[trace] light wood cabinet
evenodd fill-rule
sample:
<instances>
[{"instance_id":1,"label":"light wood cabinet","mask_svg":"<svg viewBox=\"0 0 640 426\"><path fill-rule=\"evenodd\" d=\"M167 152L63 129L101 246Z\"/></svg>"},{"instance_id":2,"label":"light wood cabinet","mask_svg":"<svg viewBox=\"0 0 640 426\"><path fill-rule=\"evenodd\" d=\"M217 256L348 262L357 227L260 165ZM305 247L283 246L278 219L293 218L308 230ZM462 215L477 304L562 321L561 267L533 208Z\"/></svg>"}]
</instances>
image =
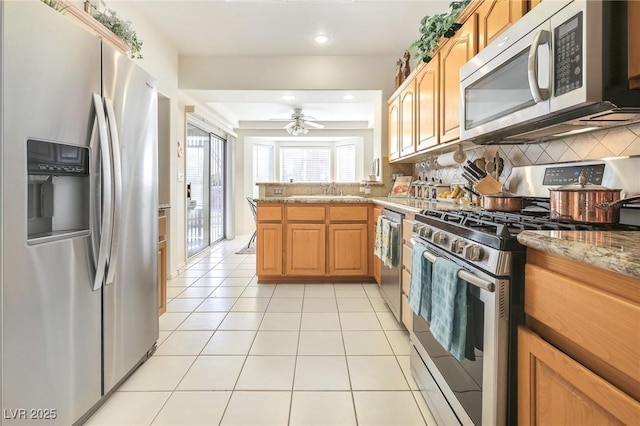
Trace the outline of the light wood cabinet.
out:
<instances>
[{"instance_id":1,"label":"light wood cabinet","mask_svg":"<svg viewBox=\"0 0 640 426\"><path fill-rule=\"evenodd\" d=\"M478 9L479 23L479 49L481 50L496 39L499 35L521 18L527 12L527 5L525 1L502 0L484 0Z\"/></svg>"},{"instance_id":2,"label":"light wood cabinet","mask_svg":"<svg viewBox=\"0 0 640 426\"><path fill-rule=\"evenodd\" d=\"M166 209L160 209L158 215L158 222L159 226L158 239L158 308L159 316L166 312L167 300L167 263L168 259L167 240L166 238L167 234L167 215Z\"/></svg>"},{"instance_id":3,"label":"light wood cabinet","mask_svg":"<svg viewBox=\"0 0 640 426\"><path fill-rule=\"evenodd\" d=\"M439 144L439 106L440 54L436 53L430 62L425 65L416 76L416 118L417 150L419 151Z\"/></svg>"},{"instance_id":4,"label":"light wood cabinet","mask_svg":"<svg viewBox=\"0 0 640 426\"><path fill-rule=\"evenodd\" d=\"M372 262L372 273L375 280L380 286L381 281L382 261L377 256L373 255L371 256ZM375 242L376 228L378 219L382 211L382 207L374 207L373 210L372 221L371 242L371 252L373 252Z\"/></svg>"},{"instance_id":5,"label":"light wood cabinet","mask_svg":"<svg viewBox=\"0 0 640 426\"><path fill-rule=\"evenodd\" d=\"M400 101L399 97L392 100L389 104L388 133L389 131L388 140L388 145L389 159L392 160L400 158Z\"/></svg>"},{"instance_id":6,"label":"light wood cabinet","mask_svg":"<svg viewBox=\"0 0 640 426\"><path fill-rule=\"evenodd\" d=\"M257 221L256 254L256 270L258 277L273 276L281 276L283 273L283 266L284 256L283 252L284 208L282 204L262 204L258 204L256 217Z\"/></svg>"},{"instance_id":7,"label":"light wood cabinet","mask_svg":"<svg viewBox=\"0 0 640 426\"><path fill-rule=\"evenodd\" d=\"M525 273L525 303L526 327L519 328L518 377L518 405L519 425L568 424L630 424L640 419L640 282L632 278L538 250L528 249Z\"/></svg>"},{"instance_id":8,"label":"light wood cabinet","mask_svg":"<svg viewBox=\"0 0 640 426\"><path fill-rule=\"evenodd\" d=\"M477 33L478 27L478 15L474 12L464 24L440 51L440 70L441 74L440 85L440 143L450 142L459 139L460 115L460 68L474 56L478 53Z\"/></svg>"},{"instance_id":9,"label":"light wood cabinet","mask_svg":"<svg viewBox=\"0 0 640 426\"><path fill-rule=\"evenodd\" d=\"M389 159L393 162L428 151L439 144L459 140L460 112L460 99L459 72L461 67L470 60L483 48L496 39L507 29L527 12L530 2L526 0L475 0L465 10L459 18L464 23L452 38L443 40L429 63L418 65L414 74L410 75L410 81L404 83L388 101L389 111ZM406 107L412 99L414 104L414 116L412 120L405 116ZM638 81L640 85L640 67ZM413 146L408 142L413 140ZM640 52L640 47L635 51Z\"/></svg>"},{"instance_id":10,"label":"light wood cabinet","mask_svg":"<svg viewBox=\"0 0 640 426\"><path fill-rule=\"evenodd\" d=\"M287 224L287 242L286 275L303 276L322 276L326 275L326 225L323 223L317 224L295 223Z\"/></svg>"},{"instance_id":11,"label":"light wood cabinet","mask_svg":"<svg viewBox=\"0 0 640 426\"><path fill-rule=\"evenodd\" d=\"M400 156L405 156L413 154L415 151L415 128L414 124L415 110L415 82L413 81L400 93Z\"/></svg>"},{"instance_id":12,"label":"light wood cabinet","mask_svg":"<svg viewBox=\"0 0 640 426\"><path fill-rule=\"evenodd\" d=\"M519 426L532 425L578 425L582 426L636 424L640 418L640 405L637 401L545 341L536 334L520 326L518 333L519 349L519 393L518 422Z\"/></svg>"},{"instance_id":13,"label":"light wood cabinet","mask_svg":"<svg viewBox=\"0 0 640 426\"><path fill-rule=\"evenodd\" d=\"M256 264L258 276L281 276L283 273L283 223L262 223L258 222L257 226L256 251L256 256L257 260Z\"/></svg>"},{"instance_id":14,"label":"light wood cabinet","mask_svg":"<svg viewBox=\"0 0 640 426\"><path fill-rule=\"evenodd\" d=\"M257 210L257 273L259 282L300 282L303 277L305 282L361 282L371 280L370 261L372 254L372 241L369 237L372 227L370 220L372 204L338 204L326 203L310 204L302 203L280 204L259 203Z\"/></svg>"},{"instance_id":15,"label":"light wood cabinet","mask_svg":"<svg viewBox=\"0 0 640 426\"><path fill-rule=\"evenodd\" d=\"M628 13L628 43L629 73L630 87L634 89L640 89L640 6L640 2L636 1L627 1Z\"/></svg>"},{"instance_id":16,"label":"light wood cabinet","mask_svg":"<svg viewBox=\"0 0 640 426\"><path fill-rule=\"evenodd\" d=\"M350 275L361 276L368 275L369 266L368 261L369 254L368 249L368 223L350 223L348 224L329 224L329 274L331 275L352 276Z\"/></svg>"},{"instance_id":17,"label":"light wood cabinet","mask_svg":"<svg viewBox=\"0 0 640 426\"><path fill-rule=\"evenodd\" d=\"M411 267L412 259L412 250L413 244L411 241L413 234L413 226L415 222L415 215L411 214L406 214L403 220L403 232L402 237L403 241L402 252L401 296L401 319L403 324L408 330L412 330L412 324L413 318L412 311L408 303L408 296L410 288Z\"/></svg>"}]
</instances>

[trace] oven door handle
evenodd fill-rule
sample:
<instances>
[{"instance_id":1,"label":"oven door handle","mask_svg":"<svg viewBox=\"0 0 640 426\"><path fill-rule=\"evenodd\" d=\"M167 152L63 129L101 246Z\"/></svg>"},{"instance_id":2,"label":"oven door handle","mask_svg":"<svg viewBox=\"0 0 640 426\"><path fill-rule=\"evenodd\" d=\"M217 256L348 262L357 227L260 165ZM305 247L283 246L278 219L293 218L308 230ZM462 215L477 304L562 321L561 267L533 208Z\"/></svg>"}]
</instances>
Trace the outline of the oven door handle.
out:
<instances>
[{"instance_id":1,"label":"oven door handle","mask_svg":"<svg viewBox=\"0 0 640 426\"><path fill-rule=\"evenodd\" d=\"M463 269L458 272L458 277L464 281L469 283L479 288L492 293L495 291L495 284L477 277L473 274ZM433 254L426 250L423 254L424 258L428 260L432 263L439 257ZM418 241L412 238L411 241L414 244L418 243Z\"/></svg>"}]
</instances>

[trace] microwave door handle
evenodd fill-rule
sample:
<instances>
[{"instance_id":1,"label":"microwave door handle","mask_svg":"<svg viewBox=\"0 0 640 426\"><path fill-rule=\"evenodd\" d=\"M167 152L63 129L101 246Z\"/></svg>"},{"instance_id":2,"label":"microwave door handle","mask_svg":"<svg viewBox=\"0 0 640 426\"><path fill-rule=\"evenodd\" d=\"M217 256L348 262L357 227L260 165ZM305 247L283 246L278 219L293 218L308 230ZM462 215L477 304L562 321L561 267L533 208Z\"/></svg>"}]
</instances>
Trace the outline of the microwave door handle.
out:
<instances>
[{"instance_id":1,"label":"microwave door handle","mask_svg":"<svg viewBox=\"0 0 640 426\"><path fill-rule=\"evenodd\" d=\"M113 103L111 99L105 97L104 101L106 109L111 143L111 150L113 161L113 175L114 189L113 206L112 235L112 239L106 278L105 282L105 286L113 283L115 274L120 244L120 220L122 200L122 174L120 145L118 131Z\"/></svg>"},{"instance_id":2,"label":"microwave door handle","mask_svg":"<svg viewBox=\"0 0 640 426\"><path fill-rule=\"evenodd\" d=\"M540 89L538 82L538 47L549 42L549 32L545 30L540 30L535 36L529 51L528 58L528 66L527 70L529 87L533 98L536 103L540 103L549 99L549 89Z\"/></svg>"},{"instance_id":3,"label":"microwave door handle","mask_svg":"<svg viewBox=\"0 0 640 426\"><path fill-rule=\"evenodd\" d=\"M106 120L104 108L101 96L93 93L94 108L98 125L99 145L99 152L101 159L101 167L102 209L96 209L95 215L101 215L100 226L100 239L97 257L95 274L92 287L94 291L98 290L102 287L105 275L105 271L111 244L111 236L112 228L111 224L113 212L112 207L113 196L112 192L111 157L108 145L108 137ZM92 196L96 198L100 196L99 191L95 189ZM96 235L97 229L92 230L92 239L98 238Z\"/></svg>"}]
</instances>

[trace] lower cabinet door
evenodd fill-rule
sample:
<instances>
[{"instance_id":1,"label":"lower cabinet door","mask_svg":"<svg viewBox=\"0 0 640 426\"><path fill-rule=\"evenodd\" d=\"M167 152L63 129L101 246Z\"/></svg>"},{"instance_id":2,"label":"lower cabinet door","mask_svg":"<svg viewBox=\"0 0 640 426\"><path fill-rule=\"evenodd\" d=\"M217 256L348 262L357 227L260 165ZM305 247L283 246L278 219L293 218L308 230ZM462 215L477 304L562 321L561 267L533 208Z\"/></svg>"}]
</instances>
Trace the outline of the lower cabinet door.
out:
<instances>
[{"instance_id":1,"label":"lower cabinet door","mask_svg":"<svg viewBox=\"0 0 640 426\"><path fill-rule=\"evenodd\" d=\"M326 276L326 227L325 223L311 224L306 223L302 224L290 223L287 226L287 248L286 271L286 276Z\"/></svg>"},{"instance_id":2,"label":"lower cabinet door","mask_svg":"<svg viewBox=\"0 0 640 426\"><path fill-rule=\"evenodd\" d=\"M640 403L619 389L559 350L528 329L520 327L518 331L518 422L519 426L530 425L607 425L636 424L640 418Z\"/></svg>"},{"instance_id":3,"label":"lower cabinet door","mask_svg":"<svg viewBox=\"0 0 640 426\"><path fill-rule=\"evenodd\" d=\"M330 255L329 264L329 271L330 275L350 276L363 276L368 275L368 225L363 223L355 223L351 224L329 224L329 251Z\"/></svg>"},{"instance_id":4,"label":"lower cabinet door","mask_svg":"<svg viewBox=\"0 0 640 426\"><path fill-rule=\"evenodd\" d=\"M257 223L257 230L256 246L257 276L281 276L283 272L283 225L280 223Z\"/></svg>"}]
</instances>

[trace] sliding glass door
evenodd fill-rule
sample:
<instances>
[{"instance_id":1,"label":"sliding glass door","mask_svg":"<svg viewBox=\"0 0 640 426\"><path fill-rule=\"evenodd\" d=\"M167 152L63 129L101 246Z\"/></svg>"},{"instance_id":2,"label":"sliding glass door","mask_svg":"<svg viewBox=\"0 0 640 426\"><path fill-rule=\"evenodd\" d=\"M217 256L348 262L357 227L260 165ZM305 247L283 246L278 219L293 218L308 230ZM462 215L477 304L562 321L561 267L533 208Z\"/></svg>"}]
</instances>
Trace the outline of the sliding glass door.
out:
<instances>
[{"instance_id":1,"label":"sliding glass door","mask_svg":"<svg viewBox=\"0 0 640 426\"><path fill-rule=\"evenodd\" d=\"M189 122L187 132L186 168L187 188L187 224L186 235L188 256L193 256L210 245L224 238L224 168L225 140Z\"/></svg>"},{"instance_id":2,"label":"sliding glass door","mask_svg":"<svg viewBox=\"0 0 640 426\"><path fill-rule=\"evenodd\" d=\"M210 193L209 197L210 201L210 240L212 244L221 240L225 237L224 196L225 180L224 182L225 171L224 167L225 161L225 140L215 135L211 134L210 143Z\"/></svg>"}]
</instances>

